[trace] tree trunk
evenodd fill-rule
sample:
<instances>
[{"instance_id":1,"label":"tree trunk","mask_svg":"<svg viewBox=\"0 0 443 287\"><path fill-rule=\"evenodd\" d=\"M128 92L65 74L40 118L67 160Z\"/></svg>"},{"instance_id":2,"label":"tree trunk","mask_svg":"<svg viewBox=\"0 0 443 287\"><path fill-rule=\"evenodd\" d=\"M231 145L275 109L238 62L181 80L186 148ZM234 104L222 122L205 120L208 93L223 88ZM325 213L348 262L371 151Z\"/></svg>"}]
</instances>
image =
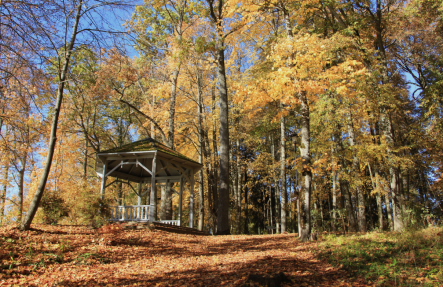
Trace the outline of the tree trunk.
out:
<instances>
[{"instance_id":1,"label":"tree trunk","mask_svg":"<svg viewBox=\"0 0 443 287\"><path fill-rule=\"evenodd\" d=\"M59 81L57 89L57 98L51 127L51 131L48 148L48 153L46 159L45 166L38 185L36 192L28 210L25 220L21 223L20 228L22 230L29 230L30 226L39 206L41 199L43 195L51 167L53 157L57 138L57 126L62 103L65 84L66 82L69 65L77 34L79 22L81 15L81 11L83 4L83 0L78 1L73 29L70 41L66 47L64 62L61 73L59 76Z\"/></svg>"},{"instance_id":2,"label":"tree trunk","mask_svg":"<svg viewBox=\"0 0 443 287\"><path fill-rule=\"evenodd\" d=\"M351 195L349 189L349 183L347 180L344 180L340 181L340 188L345 199L345 203L347 211L349 223L349 232L354 232L358 231L358 226L357 221L355 217L355 213L354 208L352 202Z\"/></svg>"},{"instance_id":3,"label":"tree trunk","mask_svg":"<svg viewBox=\"0 0 443 287\"><path fill-rule=\"evenodd\" d=\"M349 137L350 145L352 149L353 159L353 169L354 177L357 182L356 190L357 196L357 200L358 224L358 228L360 232L367 232L366 216L365 211L365 202L364 197L361 186L358 183L360 171L360 167L359 160L356 154L355 147L356 147L355 134L353 125L352 120L352 116L353 115L349 114L348 121L348 133Z\"/></svg>"},{"instance_id":4,"label":"tree trunk","mask_svg":"<svg viewBox=\"0 0 443 287\"><path fill-rule=\"evenodd\" d=\"M307 99L306 92L302 92L299 94L299 98L301 105L300 114L301 112L301 137L300 156L302 160L302 191L301 222L301 240L305 241L309 240L311 232L311 217L310 212L311 190L311 185L312 177L311 166L310 143L310 117L309 104Z\"/></svg>"},{"instance_id":5,"label":"tree trunk","mask_svg":"<svg viewBox=\"0 0 443 287\"><path fill-rule=\"evenodd\" d=\"M205 141L203 127L203 95L201 82L200 75L199 71L197 69L197 82L198 96L197 103L198 125L198 139L199 143L198 147L199 151L199 162L203 165L203 159L205 147ZM203 170L199 170L199 192L198 190L199 197L199 213L198 230L202 231L204 227L205 206L204 201L204 189L203 174Z\"/></svg>"},{"instance_id":6,"label":"tree trunk","mask_svg":"<svg viewBox=\"0 0 443 287\"><path fill-rule=\"evenodd\" d=\"M286 149L285 126L285 119L282 114L280 121L280 187L281 207L280 211L281 221L281 233L286 232L286 202L287 198L286 179ZM282 109L282 104L281 107Z\"/></svg>"},{"instance_id":7,"label":"tree trunk","mask_svg":"<svg viewBox=\"0 0 443 287\"><path fill-rule=\"evenodd\" d=\"M7 191L7 187L9 172L9 163L5 163L5 165L3 168L3 180L1 192L0 201L0 226L2 226L4 222L3 221L5 213L5 208Z\"/></svg>"},{"instance_id":8,"label":"tree trunk","mask_svg":"<svg viewBox=\"0 0 443 287\"><path fill-rule=\"evenodd\" d=\"M389 225L389 227L391 231L394 230L392 215L392 213L390 199L389 191L386 191L385 199L385 203L386 209Z\"/></svg>"},{"instance_id":9,"label":"tree trunk","mask_svg":"<svg viewBox=\"0 0 443 287\"><path fill-rule=\"evenodd\" d=\"M280 201L279 199L280 189L278 186L278 182L274 177L273 182L274 187L273 191L272 196L273 201L271 201L272 203L273 213L275 217L274 220L276 227L276 233L278 234L280 231ZM274 137L270 135L271 147L272 166L274 166L274 162L276 159L275 146ZM275 172L275 170L272 171Z\"/></svg>"},{"instance_id":10,"label":"tree trunk","mask_svg":"<svg viewBox=\"0 0 443 287\"><path fill-rule=\"evenodd\" d=\"M389 110L387 104L383 103L384 100L381 97L380 114L380 121L381 129L386 140L388 146L387 150L388 158L389 172L391 184L394 229L394 231L400 231L404 229L402 218L403 217L402 212L401 191L398 186L398 179L399 173L398 168L394 162L394 155L393 150L395 143L394 132ZM376 26L375 24L376 31L376 48L378 49L379 55L383 62L382 83L385 84L388 82L388 66L385 47L383 42L384 26L382 22L382 4L381 0L376 0Z\"/></svg>"},{"instance_id":11,"label":"tree trunk","mask_svg":"<svg viewBox=\"0 0 443 287\"><path fill-rule=\"evenodd\" d=\"M248 208L248 187L246 184L244 188L245 206L244 208L245 212L244 229L244 234L249 234L249 228L248 223L249 225ZM247 182L247 171L245 168L244 179L245 177L245 182Z\"/></svg>"},{"instance_id":12,"label":"tree trunk","mask_svg":"<svg viewBox=\"0 0 443 287\"><path fill-rule=\"evenodd\" d=\"M211 154L210 146L209 142L208 133L206 130L204 134L205 138L205 147L204 151L205 151L206 162L205 167L208 184L208 206L210 219L210 223L212 227L212 230L215 234L216 224L216 205L217 207L216 199L214 196L214 189L216 192L216 182L214 176L214 171L213 164L215 160Z\"/></svg>"},{"instance_id":13,"label":"tree trunk","mask_svg":"<svg viewBox=\"0 0 443 287\"><path fill-rule=\"evenodd\" d=\"M216 169L217 171L217 160L218 156L217 143L217 133L216 128L217 124L216 107L216 98L214 90L212 90L212 99L211 97L212 102L211 106L212 118L212 123L213 121L212 128L212 158L213 166L212 173L213 183L211 187L212 190L213 204L212 214L213 218L214 233L216 233L217 228L218 208L218 179Z\"/></svg>"},{"instance_id":14,"label":"tree trunk","mask_svg":"<svg viewBox=\"0 0 443 287\"><path fill-rule=\"evenodd\" d=\"M168 122L168 146L173 149L174 147L175 125L175 115L176 97L177 83L180 70L180 63L174 70L171 75L171 81L172 83L170 99L170 104Z\"/></svg>"},{"instance_id":15,"label":"tree trunk","mask_svg":"<svg viewBox=\"0 0 443 287\"><path fill-rule=\"evenodd\" d=\"M19 182L18 189L19 187L18 194L18 206L17 223L21 224L22 220L23 208L24 187L25 175L27 160L28 155L26 151L22 160L21 161L21 168L19 171Z\"/></svg>"},{"instance_id":16,"label":"tree trunk","mask_svg":"<svg viewBox=\"0 0 443 287\"><path fill-rule=\"evenodd\" d=\"M172 184L169 182L162 186L161 187L161 192L160 211L160 220L172 220Z\"/></svg>"},{"instance_id":17,"label":"tree trunk","mask_svg":"<svg viewBox=\"0 0 443 287\"><path fill-rule=\"evenodd\" d=\"M228 108L228 97L227 90L225 66L224 51L225 51L223 38L219 35L217 41L217 86L219 95L220 111L220 155L219 178L219 188L217 220L217 234L223 235L230 234L229 217L229 163L229 131Z\"/></svg>"},{"instance_id":18,"label":"tree trunk","mask_svg":"<svg viewBox=\"0 0 443 287\"><path fill-rule=\"evenodd\" d=\"M236 209L236 230L238 234L241 234L241 208L242 188L242 180L241 163L241 159L240 142L238 138L237 140L237 155L236 159L237 175L237 181L238 185L237 188Z\"/></svg>"},{"instance_id":19,"label":"tree trunk","mask_svg":"<svg viewBox=\"0 0 443 287\"><path fill-rule=\"evenodd\" d=\"M83 170L83 179L86 180L87 180L87 173L88 157L88 141L86 137L87 136L85 133L85 149L84 153Z\"/></svg>"}]
</instances>

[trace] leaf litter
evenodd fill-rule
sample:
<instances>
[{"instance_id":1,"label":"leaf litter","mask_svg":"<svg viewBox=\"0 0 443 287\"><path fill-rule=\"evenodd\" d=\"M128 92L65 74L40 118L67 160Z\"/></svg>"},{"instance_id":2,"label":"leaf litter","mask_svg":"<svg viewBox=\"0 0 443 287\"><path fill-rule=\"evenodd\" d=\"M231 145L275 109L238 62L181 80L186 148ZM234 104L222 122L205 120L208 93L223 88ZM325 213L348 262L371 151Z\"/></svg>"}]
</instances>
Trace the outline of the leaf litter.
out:
<instances>
[{"instance_id":1,"label":"leaf litter","mask_svg":"<svg viewBox=\"0 0 443 287\"><path fill-rule=\"evenodd\" d=\"M82 226L60 226L34 225L31 231L21 231L11 227L0 228L0 257L1 261L0 278L0 286L177 286L369 286L361 278L353 277L339 267L333 267L324 260L319 260L314 254L315 242L302 243L296 239L295 234L262 235L204 236L172 233L158 230L124 230L120 224L112 224L97 230L92 230Z\"/></svg>"}]
</instances>

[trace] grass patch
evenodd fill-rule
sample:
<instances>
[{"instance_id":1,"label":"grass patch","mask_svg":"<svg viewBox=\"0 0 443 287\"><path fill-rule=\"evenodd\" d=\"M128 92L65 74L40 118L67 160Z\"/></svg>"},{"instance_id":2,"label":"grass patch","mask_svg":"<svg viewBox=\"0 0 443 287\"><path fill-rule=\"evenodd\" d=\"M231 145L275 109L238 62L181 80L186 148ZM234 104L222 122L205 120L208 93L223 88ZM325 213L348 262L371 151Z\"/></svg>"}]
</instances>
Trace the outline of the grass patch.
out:
<instances>
[{"instance_id":1,"label":"grass patch","mask_svg":"<svg viewBox=\"0 0 443 287\"><path fill-rule=\"evenodd\" d=\"M443 284L443 228L431 227L423 230L403 232L369 233L361 235L349 235L343 236L329 235L323 236L319 246L319 256L335 266L339 266L351 273L358 275L375 284L386 286L412 286L416 285L427 286L438 286Z\"/></svg>"}]
</instances>

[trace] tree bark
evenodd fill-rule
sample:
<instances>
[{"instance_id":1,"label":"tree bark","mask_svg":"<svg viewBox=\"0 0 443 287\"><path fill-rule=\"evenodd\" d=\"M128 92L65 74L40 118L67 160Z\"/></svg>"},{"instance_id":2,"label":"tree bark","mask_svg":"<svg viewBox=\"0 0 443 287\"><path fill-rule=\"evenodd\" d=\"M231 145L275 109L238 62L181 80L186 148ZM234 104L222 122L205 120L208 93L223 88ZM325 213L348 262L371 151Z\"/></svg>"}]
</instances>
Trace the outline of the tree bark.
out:
<instances>
[{"instance_id":1,"label":"tree bark","mask_svg":"<svg viewBox=\"0 0 443 287\"><path fill-rule=\"evenodd\" d=\"M236 209L236 228L237 234L241 234L241 208L242 188L242 182L241 161L240 141L238 138L236 142L237 148L236 164L237 170L237 188Z\"/></svg>"},{"instance_id":2,"label":"tree bark","mask_svg":"<svg viewBox=\"0 0 443 287\"><path fill-rule=\"evenodd\" d=\"M212 90L211 101L212 101L211 105L212 119L212 158L213 166L212 173L213 183L211 187L212 191L213 203L212 213L213 219L213 225L216 233L217 229L218 207L218 178L217 167L218 169L217 162L218 157L217 138L217 132L216 128L217 124L216 109L216 97L215 92L216 91Z\"/></svg>"},{"instance_id":3,"label":"tree bark","mask_svg":"<svg viewBox=\"0 0 443 287\"><path fill-rule=\"evenodd\" d=\"M198 125L198 139L199 143L198 147L199 151L199 162L203 165L204 148L205 149L204 145L205 143L203 127L203 95L201 82L200 75L199 71L197 69L197 82L198 96L197 103ZM199 170L199 192L198 190L199 198L199 213L198 230L202 231L204 227L205 208L204 199L203 169Z\"/></svg>"},{"instance_id":4,"label":"tree bark","mask_svg":"<svg viewBox=\"0 0 443 287\"><path fill-rule=\"evenodd\" d=\"M245 211L244 228L244 234L249 234L249 222L248 209L249 211L248 204L248 187L246 184L244 188L245 205L244 209ZM247 182L247 171L245 168L244 179L245 177L245 182Z\"/></svg>"},{"instance_id":5,"label":"tree bark","mask_svg":"<svg viewBox=\"0 0 443 287\"><path fill-rule=\"evenodd\" d=\"M220 108L220 154L219 177L218 207L217 218L217 234L221 234L223 235L230 234L229 219L229 134L228 103L228 99L225 68L224 49L225 51L223 39L219 34L217 46L217 84L219 96Z\"/></svg>"},{"instance_id":6,"label":"tree bark","mask_svg":"<svg viewBox=\"0 0 443 287\"><path fill-rule=\"evenodd\" d=\"M77 35L78 26L81 15L81 11L83 4L83 0L79 0L77 5L73 31L69 42L66 48L63 67L62 68L61 74L59 74L59 81L57 89L57 97L51 128L51 132L49 141L48 154L46 158L45 166L37 188L36 192L28 210L25 220L21 223L20 228L22 230L29 230L30 226L39 206L42 197L44 192L51 167L53 157L57 138L57 129L59 116L63 98L64 89L71 57Z\"/></svg>"},{"instance_id":7,"label":"tree bark","mask_svg":"<svg viewBox=\"0 0 443 287\"><path fill-rule=\"evenodd\" d=\"M389 227L391 231L394 230L393 220L392 215L391 205L390 198L389 190L386 191L385 199L385 203L386 209L389 225Z\"/></svg>"},{"instance_id":8,"label":"tree bark","mask_svg":"<svg viewBox=\"0 0 443 287\"><path fill-rule=\"evenodd\" d=\"M87 178L87 173L88 157L88 141L86 137L87 136L85 133L85 146L83 166L83 179L86 180Z\"/></svg>"},{"instance_id":9,"label":"tree bark","mask_svg":"<svg viewBox=\"0 0 443 287\"><path fill-rule=\"evenodd\" d=\"M310 115L308 99L305 91L299 93L299 98L301 105L300 114L301 112L301 137L300 156L302 160L302 194L303 198L301 209L301 240L305 241L309 240L311 232L311 217L310 212L311 190L311 185L312 177L311 166L310 143Z\"/></svg>"},{"instance_id":10,"label":"tree bark","mask_svg":"<svg viewBox=\"0 0 443 287\"><path fill-rule=\"evenodd\" d=\"M285 119L283 114L280 119L280 188L281 206L280 210L281 222L281 233L286 232L286 207L287 201L286 203L287 198L286 179L286 149L285 126ZM281 107L282 110L282 104Z\"/></svg>"},{"instance_id":11,"label":"tree bark","mask_svg":"<svg viewBox=\"0 0 443 287\"><path fill-rule=\"evenodd\" d=\"M28 155L26 150L25 153L21 161L21 168L19 171L19 182L18 189L19 187L18 194L18 206L17 223L21 224L22 220L23 208L24 190L24 186L25 174L27 161Z\"/></svg>"}]
</instances>

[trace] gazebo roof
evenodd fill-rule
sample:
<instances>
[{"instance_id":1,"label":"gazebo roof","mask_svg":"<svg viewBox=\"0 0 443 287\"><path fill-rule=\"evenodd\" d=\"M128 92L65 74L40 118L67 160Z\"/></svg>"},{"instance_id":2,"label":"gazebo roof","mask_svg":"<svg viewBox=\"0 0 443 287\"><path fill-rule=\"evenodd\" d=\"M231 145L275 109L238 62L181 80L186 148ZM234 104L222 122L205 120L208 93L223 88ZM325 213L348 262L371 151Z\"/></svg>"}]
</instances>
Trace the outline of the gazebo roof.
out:
<instances>
[{"instance_id":1,"label":"gazebo roof","mask_svg":"<svg viewBox=\"0 0 443 287\"><path fill-rule=\"evenodd\" d=\"M114 169L114 171L108 175L111 176L135 181L146 180L152 176L143 166L150 170L152 169L152 158L156 157L157 166L155 172L158 179L176 178L183 173L194 173L201 169L203 165L187 157L159 142L151 138L147 138L142 140L137 141L121 146L123 147L114 148L97 153L97 163L96 170L100 177L103 173L104 162L107 162L107 172Z\"/></svg>"},{"instance_id":2,"label":"gazebo roof","mask_svg":"<svg viewBox=\"0 0 443 287\"><path fill-rule=\"evenodd\" d=\"M196 164L203 166L201 164L183 155L171 148L170 148L163 144L151 138L145 138L145 139L133 142L122 146L123 147L118 147L114 148L98 153L98 155L104 154L129 153L139 152L158 151L171 155L178 158L183 159Z\"/></svg>"}]
</instances>

